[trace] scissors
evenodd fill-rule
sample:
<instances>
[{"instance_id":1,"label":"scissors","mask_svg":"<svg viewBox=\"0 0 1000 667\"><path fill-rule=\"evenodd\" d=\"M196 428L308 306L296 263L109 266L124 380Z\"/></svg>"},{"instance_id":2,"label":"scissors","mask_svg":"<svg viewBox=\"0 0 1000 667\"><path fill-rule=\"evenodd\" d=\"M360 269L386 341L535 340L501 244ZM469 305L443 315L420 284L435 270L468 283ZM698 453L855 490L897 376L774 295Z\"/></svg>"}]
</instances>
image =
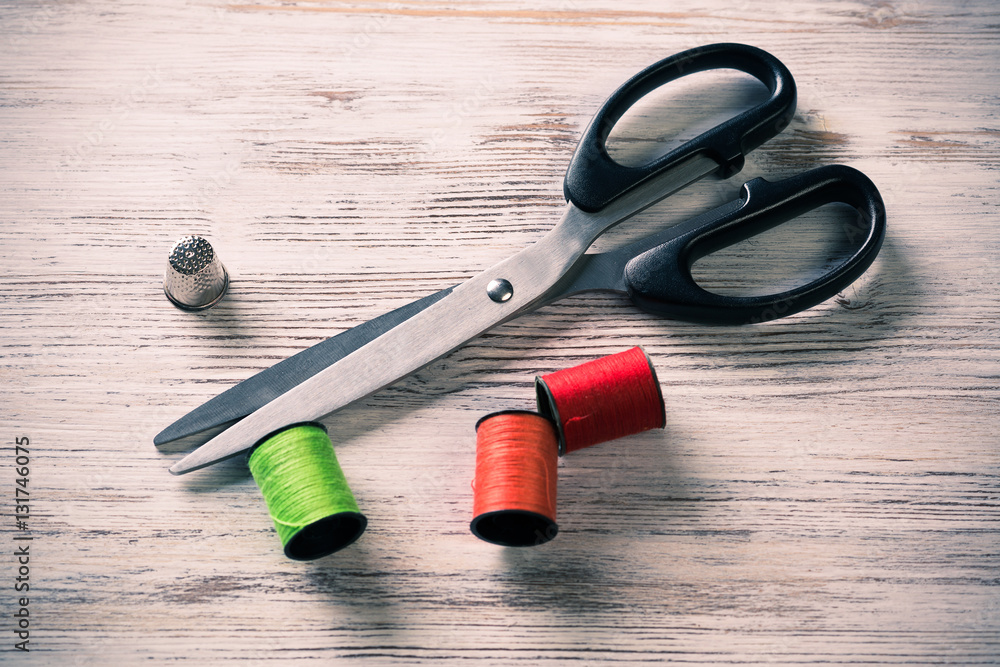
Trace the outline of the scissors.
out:
<instances>
[{"instance_id":1,"label":"scissors","mask_svg":"<svg viewBox=\"0 0 1000 667\"><path fill-rule=\"evenodd\" d=\"M845 166L825 166L773 183L758 177L744 184L739 199L624 247L604 253L586 252L604 231L715 171L725 178L741 170L746 154L783 130L794 116L796 83L785 66L768 52L742 44L715 44L685 51L657 62L628 80L605 102L584 133L563 181L567 206L560 222L535 244L461 284L426 297L313 346L240 383L178 420L154 438L156 445L237 421L171 467L170 473L183 474L239 454L287 425L320 419L415 372L499 324L564 297L594 289L626 293L638 308L670 318L712 324L754 323L799 312L832 297L857 279L874 262L885 234L885 209L877 188L863 173ZM790 220L813 208L837 201L854 207L863 222L863 240L852 254L822 276L793 289L765 296L725 296L703 290L693 279L690 267L700 258ZM714 69L734 69L752 75L768 87L769 98L642 167L626 167L611 160L605 142L616 121L645 94L684 75Z\"/></svg>"}]
</instances>

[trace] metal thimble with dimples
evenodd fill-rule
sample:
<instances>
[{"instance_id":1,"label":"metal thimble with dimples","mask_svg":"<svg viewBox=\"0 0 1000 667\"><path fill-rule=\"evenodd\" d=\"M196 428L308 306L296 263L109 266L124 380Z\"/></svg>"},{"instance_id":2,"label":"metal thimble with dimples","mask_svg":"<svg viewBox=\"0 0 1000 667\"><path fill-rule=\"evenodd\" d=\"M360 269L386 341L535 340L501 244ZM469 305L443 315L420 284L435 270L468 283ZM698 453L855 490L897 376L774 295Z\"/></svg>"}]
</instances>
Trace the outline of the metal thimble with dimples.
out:
<instances>
[{"instance_id":1,"label":"metal thimble with dimples","mask_svg":"<svg viewBox=\"0 0 1000 667\"><path fill-rule=\"evenodd\" d=\"M164 293L177 306L186 310L200 310L211 307L220 301L227 291L229 280L228 274L209 242L201 236L185 236L175 243L170 253L164 279Z\"/></svg>"}]
</instances>

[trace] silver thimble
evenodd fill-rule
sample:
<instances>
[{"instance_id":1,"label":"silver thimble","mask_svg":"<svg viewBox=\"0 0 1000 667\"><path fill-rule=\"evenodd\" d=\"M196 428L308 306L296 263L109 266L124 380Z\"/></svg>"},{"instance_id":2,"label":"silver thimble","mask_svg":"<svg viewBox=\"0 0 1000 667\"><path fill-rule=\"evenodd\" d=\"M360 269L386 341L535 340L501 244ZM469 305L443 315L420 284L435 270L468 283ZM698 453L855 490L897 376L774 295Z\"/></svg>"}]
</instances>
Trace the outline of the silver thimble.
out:
<instances>
[{"instance_id":1,"label":"silver thimble","mask_svg":"<svg viewBox=\"0 0 1000 667\"><path fill-rule=\"evenodd\" d=\"M199 310L214 306L224 295L228 287L229 279L228 274L209 242L201 236L185 236L176 242L170 253L164 280L164 293L178 307L188 310Z\"/></svg>"}]
</instances>

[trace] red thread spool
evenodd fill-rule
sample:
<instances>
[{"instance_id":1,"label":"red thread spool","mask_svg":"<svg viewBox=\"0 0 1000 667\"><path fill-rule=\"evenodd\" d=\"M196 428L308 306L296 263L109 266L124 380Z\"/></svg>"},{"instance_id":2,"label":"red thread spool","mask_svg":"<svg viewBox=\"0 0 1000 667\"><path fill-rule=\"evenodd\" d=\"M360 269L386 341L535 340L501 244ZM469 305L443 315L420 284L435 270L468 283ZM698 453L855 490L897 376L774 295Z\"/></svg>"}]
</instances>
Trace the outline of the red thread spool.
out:
<instances>
[{"instance_id":1,"label":"red thread spool","mask_svg":"<svg viewBox=\"0 0 1000 667\"><path fill-rule=\"evenodd\" d=\"M556 510L558 448L556 427L550 420L534 412L522 411L503 411L484 416L477 424L477 451L474 490L474 517L469 527L474 535L488 542L505 546L530 546L545 543L557 535Z\"/></svg>"},{"instance_id":2,"label":"red thread spool","mask_svg":"<svg viewBox=\"0 0 1000 667\"><path fill-rule=\"evenodd\" d=\"M539 413L550 418L558 425L559 453L563 454L604 442L655 428L664 428L666 418L663 397L651 361L641 347L635 347L630 350L591 361L572 368L536 378L536 394Z\"/></svg>"}]
</instances>

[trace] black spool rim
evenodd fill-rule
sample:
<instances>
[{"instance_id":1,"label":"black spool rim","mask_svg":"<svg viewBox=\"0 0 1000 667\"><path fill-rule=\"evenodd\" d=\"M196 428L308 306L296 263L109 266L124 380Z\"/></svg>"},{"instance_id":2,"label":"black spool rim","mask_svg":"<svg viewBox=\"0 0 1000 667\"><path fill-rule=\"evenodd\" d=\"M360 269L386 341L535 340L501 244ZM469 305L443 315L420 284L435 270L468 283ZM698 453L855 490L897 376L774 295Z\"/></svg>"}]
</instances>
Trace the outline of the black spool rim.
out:
<instances>
[{"instance_id":1,"label":"black spool rim","mask_svg":"<svg viewBox=\"0 0 1000 667\"><path fill-rule=\"evenodd\" d=\"M507 547L518 547L537 546L552 540L558 533L558 524L551 518L541 514L525 510L506 509L486 512L474 517L470 524L470 531L481 540L494 544Z\"/></svg>"},{"instance_id":2,"label":"black spool rim","mask_svg":"<svg viewBox=\"0 0 1000 667\"><path fill-rule=\"evenodd\" d=\"M548 416L536 411L521 409L508 409L492 412L482 417L476 422L475 429L477 432L481 424L490 419L499 416L513 414L522 414L535 416L544 418L551 422L553 420Z\"/></svg>"},{"instance_id":3,"label":"black spool rim","mask_svg":"<svg viewBox=\"0 0 1000 667\"><path fill-rule=\"evenodd\" d=\"M363 514L356 512L341 512L320 519L304 527L289 539L284 548L284 554L290 559L298 561L309 561L327 556L352 544L364 533L367 526L367 519Z\"/></svg>"},{"instance_id":4,"label":"black spool rim","mask_svg":"<svg viewBox=\"0 0 1000 667\"><path fill-rule=\"evenodd\" d=\"M658 397L658 403L661 412L660 429L665 428L666 422L666 414L665 403L662 391L655 368L649 355L642 346L636 346L643 354L647 362Z\"/></svg>"},{"instance_id":5,"label":"black spool rim","mask_svg":"<svg viewBox=\"0 0 1000 667\"><path fill-rule=\"evenodd\" d=\"M538 413L553 422L556 430L559 456L563 456L566 452L567 446L562 423L554 397L544 380L542 376L536 376L535 380L536 402Z\"/></svg>"}]
</instances>

